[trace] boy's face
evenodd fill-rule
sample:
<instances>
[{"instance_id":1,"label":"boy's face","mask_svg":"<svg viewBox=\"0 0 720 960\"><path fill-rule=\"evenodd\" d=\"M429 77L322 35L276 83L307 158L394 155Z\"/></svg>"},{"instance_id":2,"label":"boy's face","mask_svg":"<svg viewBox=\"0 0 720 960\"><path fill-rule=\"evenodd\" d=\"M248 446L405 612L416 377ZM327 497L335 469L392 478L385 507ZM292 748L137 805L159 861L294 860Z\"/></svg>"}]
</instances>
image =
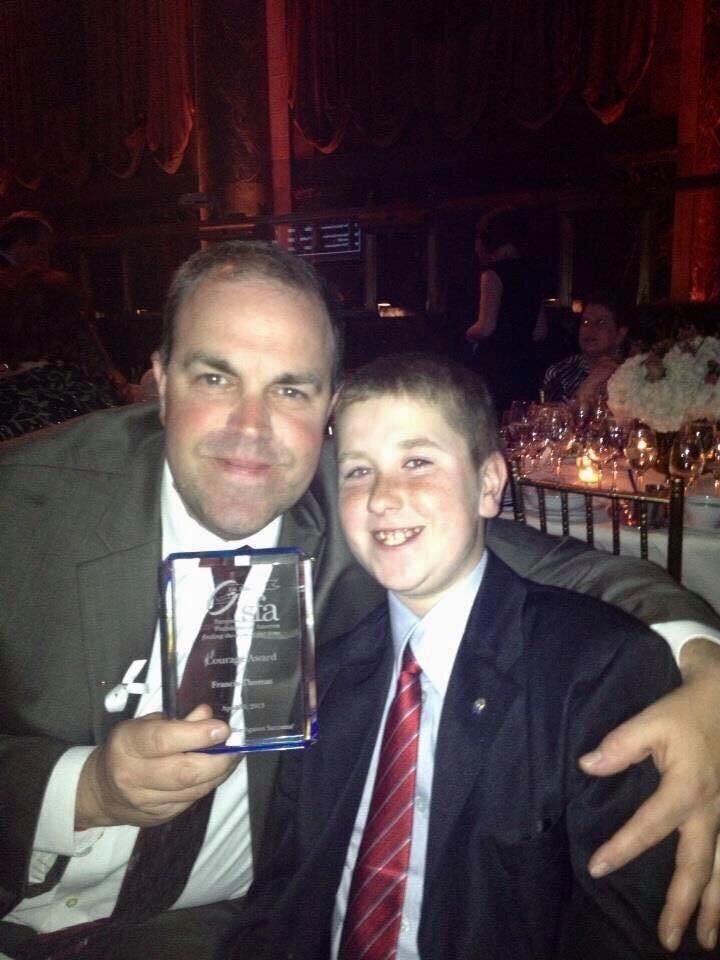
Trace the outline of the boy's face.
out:
<instances>
[{"instance_id":1,"label":"boy's face","mask_svg":"<svg viewBox=\"0 0 720 960\"><path fill-rule=\"evenodd\" d=\"M473 464L466 440L448 424L441 406L405 396L381 396L352 404L344 411L337 426L339 461L339 507L342 524L349 544L356 558L382 585L393 592L417 615L423 616L452 585L471 572L480 559L484 548L484 518L497 514L506 474L501 454L491 454L479 468Z\"/></svg>"}]
</instances>

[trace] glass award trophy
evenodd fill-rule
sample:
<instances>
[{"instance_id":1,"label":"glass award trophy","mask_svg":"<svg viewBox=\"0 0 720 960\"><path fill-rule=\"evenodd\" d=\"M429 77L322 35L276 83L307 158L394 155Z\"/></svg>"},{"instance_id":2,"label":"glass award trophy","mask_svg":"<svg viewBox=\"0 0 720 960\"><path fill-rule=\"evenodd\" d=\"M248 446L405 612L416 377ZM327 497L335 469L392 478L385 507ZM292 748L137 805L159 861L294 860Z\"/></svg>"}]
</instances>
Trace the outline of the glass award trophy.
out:
<instances>
[{"instance_id":1,"label":"glass award trophy","mask_svg":"<svg viewBox=\"0 0 720 960\"><path fill-rule=\"evenodd\" d=\"M184 718L198 703L210 704L215 715L228 723L232 731L225 744L207 749L212 752L274 750L304 747L316 739L316 700L311 560L295 548L253 550L246 547L236 551L170 554L161 566L161 625L164 713L171 718ZM187 634L195 639L188 645Z\"/></svg>"}]
</instances>

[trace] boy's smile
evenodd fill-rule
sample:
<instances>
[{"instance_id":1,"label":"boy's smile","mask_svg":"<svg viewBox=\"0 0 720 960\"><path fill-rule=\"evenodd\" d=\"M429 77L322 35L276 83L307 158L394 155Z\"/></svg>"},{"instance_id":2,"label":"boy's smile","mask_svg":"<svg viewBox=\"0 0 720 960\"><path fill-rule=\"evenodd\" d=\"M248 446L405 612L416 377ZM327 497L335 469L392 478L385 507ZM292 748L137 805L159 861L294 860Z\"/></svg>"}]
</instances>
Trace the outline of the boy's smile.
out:
<instances>
[{"instance_id":1,"label":"boy's smile","mask_svg":"<svg viewBox=\"0 0 720 960\"><path fill-rule=\"evenodd\" d=\"M484 518L496 514L504 478L504 464L499 454L492 454L479 468L474 465L466 439L447 423L441 404L403 396L379 396L353 403L342 413L337 428L339 454L340 515L348 542L355 556L382 585L396 594L412 611L422 616L439 600L445 590L472 571L481 558L484 547Z\"/></svg>"},{"instance_id":2,"label":"boy's smile","mask_svg":"<svg viewBox=\"0 0 720 960\"><path fill-rule=\"evenodd\" d=\"M417 527L407 530L379 530L374 532L374 536L380 543L391 547L401 545L417 535L422 531L423 527Z\"/></svg>"}]
</instances>

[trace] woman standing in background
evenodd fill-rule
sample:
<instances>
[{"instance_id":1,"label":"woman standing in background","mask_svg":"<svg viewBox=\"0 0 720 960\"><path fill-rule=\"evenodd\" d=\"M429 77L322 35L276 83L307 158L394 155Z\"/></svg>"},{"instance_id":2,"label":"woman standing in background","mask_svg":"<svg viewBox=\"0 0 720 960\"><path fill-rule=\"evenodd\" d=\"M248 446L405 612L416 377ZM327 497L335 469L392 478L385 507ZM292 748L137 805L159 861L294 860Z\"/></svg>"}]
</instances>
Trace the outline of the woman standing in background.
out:
<instances>
[{"instance_id":1,"label":"woman standing in background","mask_svg":"<svg viewBox=\"0 0 720 960\"><path fill-rule=\"evenodd\" d=\"M500 414L514 400L533 400L537 398L539 370L535 347L547 336L547 321L543 307L543 291L540 273L535 265L520 255L511 226L499 218L479 228L476 234L475 250L481 263L477 320L466 330L465 337L473 346L472 366L486 379Z\"/></svg>"}]
</instances>

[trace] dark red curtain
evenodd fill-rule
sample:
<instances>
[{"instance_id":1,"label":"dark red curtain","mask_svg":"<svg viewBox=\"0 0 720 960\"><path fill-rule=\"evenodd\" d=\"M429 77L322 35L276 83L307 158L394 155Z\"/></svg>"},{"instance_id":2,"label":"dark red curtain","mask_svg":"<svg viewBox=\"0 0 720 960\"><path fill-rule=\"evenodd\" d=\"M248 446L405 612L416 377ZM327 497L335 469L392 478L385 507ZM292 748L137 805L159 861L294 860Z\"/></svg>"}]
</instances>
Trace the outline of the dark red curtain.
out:
<instances>
[{"instance_id":1,"label":"dark red curtain","mask_svg":"<svg viewBox=\"0 0 720 960\"><path fill-rule=\"evenodd\" d=\"M645 73L653 47L659 0L389 0L287 0L289 36L291 115L305 137L323 152L333 152L350 132L378 146L396 141L410 121L417 120L450 137L462 138L492 111L506 111L525 127L537 127L550 120L572 93L581 94L588 106L605 124L617 119ZM48 174L81 182L93 166L102 165L121 178L133 175L146 149L165 172L174 173L182 161L193 124L191 0L1 0L0 11L0 193L14 177L30 187ZM226 4L242 29L244 4L237 0L237 10ZM241 96L253 99L252 89Z\"/></svg>"},{"instance_id":2,"label":"dark red curtain","mask_svg":"<svg viewBox=\"0 0 720 960\"><path fill-rule=\"evenodd\" d=\"M509 38L502 8L478 5L470 15L463 0L452 0L443 5L425 27L429 57L428 69L422 69L414 84L418 94L418 108L436 117L443 133L452 139L463 139L488 111L494 102L509 53Z\"/></svg>"},{"instance_id":3,"label":"dark red curtain","mask_svg":"<svg viewBox=\"0 0 720 960\"><path fill-rule=\"evenodd\" d=\"M351 85L346 60L348 51L351 47L351 31L341 13L346 4L335 0L288 0L288 17L289 71L290 77L289 102L295 122L308 140L321 152L332 152L338 147L344 136L349 122Z\"/></svg>"},{"instance_id":4,"label":"dark red curtain","mask_svg":"<svg viewBox=\"0 0 720 960\"><path fill-rule=\"evenodd\" d=\"M144 150L149 149L159 166L170 174L178 169L187 146L193 120L190 60L191 50L190 0L4 0L0 5L0 88L4 91L0 114L0 192L4 192L13 178L30 188L49 175L66 180L83 181L93 164L109 168L116 176L130 176L136 170Z\"/></svg>"},{"instance_id":5,"label":"dark red curtain","mask_svg":"<svg viewBox=\"0 0 720 960\"><path fill-rule=\"evenodd\" d=\"M188 144L193 122L192 72L190 67L191 43L191 14L189 0L147 0L148 45L147 50L147 116L145 134L147 144L159 166L169 174L176 172L181 163Z\"/></svg>"},{"instance_id":6,"label":"dark red curtain","mask_svg":"<svg viewBox=\"0 0 720 960\"><path fill-rule=\"evenodd\" d=\"M406 0L401 4L384 0L287 0L288 11L292 117L306 138L324 153L335 150L351 129L378 146L395 140L412 117L434 123L447 136L462 137L489 111L507 108L518 123L530 128L540 127L556 114L571 93L582 94L589 108L605 123L618 119L647 69L656 30L657 0L489 0L472 4L456 0Z\"/></svg>"},{"instance_id":7,"label":"dark red curtain","mask_svg":"<svg viewBox=\"0 0 720 960\"><path fill-rule=\"evenodd\" d=\"M630 96L634 93L643 77L650 61L657 26L658 0L593 0L591 7L589 48L587 58L587 78L583 92L584 99L588 106L604 123L609 124L620 117Z\"/></svg>"},{"instance_id":8,"label":"dark red curtain","mask_svg":"<svg viewBox=\"0 0 720 960\"><path fill-rule=\"evenodd\" d=\"M526 128L539 128L555 115L577 82L582 59L583 24L586 5L582 0L512 0L508 5L511 9L512 46L509 64L512 74L512 110L514 118Z\"/></svg>"},{"instance_id":9,"label":"dark red curtain","mask_svg":"<svg viewBox=\"0 0 720 960\"><path fill-rule=\"evenodd\" d=\"M417 54L414 38L417 11L413 0L403 5L403 16L389 15L385 0L288 0L288 26L290 42L290 103L294 119L306 138L323 153L335 150L352 124L372 142L380 144L390 142L397 137L413 105L414 98L410 80L415 73L413 60Z\"/></svg>"},{"instance_id":10,"label":"dark red curtain","mask_svg":"<svg viewBox=\"0 0 720 960\"><path fill-rule=\"evenodd\" d=\"M383 0L287 0L290 73L290 105L294 121L307 139L323 152L333 152L351 128L376 146L395 141L412 114L436 114L449 136L463 136L482 113L487 101L490 73L486 68L498 58L496 19L480 4L477 12L461 0L405 0L401 5Z\"/></svg>"},{"instance_id":11,"label":"dark red curtain","mask_svg":"<svg viewBox=\"0 0 720 960\"><path fill-rule=\"evenodd\" d=\"M3 92L0 114L0 193L4 192L14 177L25 186L32 188L49 172L65 178L82 177L85 171L79 136L81 114L82 68L82 49L77 33L57 24L77 24L81 9L80 0L5 0L0 6L0 88Z\"/></svg>"},{"instance_id":12,"label":"dark red curtain","mask_svg":"<svg viewBox=\"0 0 720 960\"><path fill-rule=\"evenodd\" d=\"M89 154L100 159L118 177L128 177L135 172L145 149L149 149L160 167L170 174L178 169L187 146L193 120L190 60L191 52L191 28L189 0L85 0L85 31L87 58L87 94L85 98Z\"/></svg>"}]
</instances>

